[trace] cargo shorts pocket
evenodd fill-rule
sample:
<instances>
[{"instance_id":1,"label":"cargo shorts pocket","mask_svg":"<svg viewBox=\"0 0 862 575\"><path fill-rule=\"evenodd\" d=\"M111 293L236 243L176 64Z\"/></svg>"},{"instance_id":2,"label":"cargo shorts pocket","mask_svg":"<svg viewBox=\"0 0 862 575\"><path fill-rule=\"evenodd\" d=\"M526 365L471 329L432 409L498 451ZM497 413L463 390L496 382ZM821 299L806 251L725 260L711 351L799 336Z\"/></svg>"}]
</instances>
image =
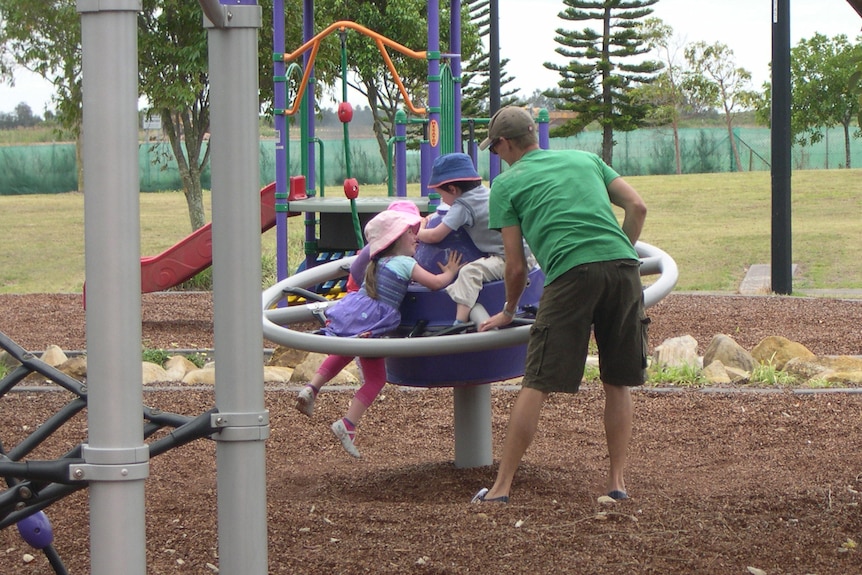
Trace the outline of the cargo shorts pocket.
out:
<instances>
[{"instance_id":1,"label":"cargo shorts pocket","mask_svg":"<svg viewBox=\"0 0 862 575\"><path fill-rule=\"evenodd\" d=\"M547 349L549 327L547 325L534 323L530 329L530 335L525 364L525 373L532 375L541 375Z\"/></svg>"},{"instance_id":2,"label":"cargo shorts pocket","mask_svg":"<svg viewBox=\"0 0 862 575\"><path fill-rule=\"evenodd\" d=\"M646 369L648 367L649 351L649 342L648 338L649 326L652 320L648 317L644 316L640 322L641 351L642 369Z\"/></svg>"}]
</instances>

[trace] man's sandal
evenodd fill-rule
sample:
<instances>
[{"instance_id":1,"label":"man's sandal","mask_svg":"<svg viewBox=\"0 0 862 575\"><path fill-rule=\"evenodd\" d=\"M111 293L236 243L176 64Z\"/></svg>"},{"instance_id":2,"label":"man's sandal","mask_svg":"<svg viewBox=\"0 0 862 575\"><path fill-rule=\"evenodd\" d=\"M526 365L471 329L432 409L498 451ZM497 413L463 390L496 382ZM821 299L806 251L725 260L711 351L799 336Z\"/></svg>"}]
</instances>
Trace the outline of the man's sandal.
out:
<instances>
[{"instance_id":1,"label":"man's sandal","mask_svg":"<svg viewBox=\"0 0 862 575\"><path fill-rule=\"evenodd\" d=\"M500 503L505 504L509 502L509 497L505 495L494 498L488 499L485 496L489 490L488 488L481 488L471 500L471 503L477 504L482 503Z\"/></svg>"}]
</instances>

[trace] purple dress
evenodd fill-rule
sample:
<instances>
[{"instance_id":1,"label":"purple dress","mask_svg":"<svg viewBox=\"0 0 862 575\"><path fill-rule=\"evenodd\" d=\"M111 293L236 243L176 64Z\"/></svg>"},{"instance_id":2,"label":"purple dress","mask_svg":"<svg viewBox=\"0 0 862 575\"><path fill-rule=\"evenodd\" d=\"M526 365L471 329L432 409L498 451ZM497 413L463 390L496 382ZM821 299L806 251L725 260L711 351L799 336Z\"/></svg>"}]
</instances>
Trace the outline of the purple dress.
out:
<instances>
[{"instance_id":1,"label":"purple dress","mask_svg":"<svg viewBox=\"0 0 862 575\"><path fill-rule=\"evenodd\" d=\"M364 284L358 291L349 293L326 311L327 323L322 332L327 335L343 337L353 337L365 333L370 333L370 337L380 337L397 329L401 321L400 307L411 281L412 268L417 264L413 258L406 256L380 258L378 263L377 280L378 299L371 298L365 290Z\"/></svg>"}]
</instances>

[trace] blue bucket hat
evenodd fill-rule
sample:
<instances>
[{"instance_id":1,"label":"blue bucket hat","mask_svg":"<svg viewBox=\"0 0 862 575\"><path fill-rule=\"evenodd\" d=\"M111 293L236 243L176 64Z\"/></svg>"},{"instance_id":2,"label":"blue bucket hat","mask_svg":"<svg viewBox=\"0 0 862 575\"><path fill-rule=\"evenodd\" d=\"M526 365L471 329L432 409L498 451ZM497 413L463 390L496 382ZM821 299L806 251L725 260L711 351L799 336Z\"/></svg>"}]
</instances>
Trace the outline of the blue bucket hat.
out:
<instances>
[{"instance_id":1,"label":"blue bucket hat","mask_svg":"<svg viewBox=\"0 0 862 575\"><path fill-rule=\"evenodd\" d=\"M452 153L440 156L434 161L429 182L427 187L434 188L438 188L449 183L457 181L481 181L481 177L476 170L469 155L462 153Z\"/></svg>"}]
</instances>

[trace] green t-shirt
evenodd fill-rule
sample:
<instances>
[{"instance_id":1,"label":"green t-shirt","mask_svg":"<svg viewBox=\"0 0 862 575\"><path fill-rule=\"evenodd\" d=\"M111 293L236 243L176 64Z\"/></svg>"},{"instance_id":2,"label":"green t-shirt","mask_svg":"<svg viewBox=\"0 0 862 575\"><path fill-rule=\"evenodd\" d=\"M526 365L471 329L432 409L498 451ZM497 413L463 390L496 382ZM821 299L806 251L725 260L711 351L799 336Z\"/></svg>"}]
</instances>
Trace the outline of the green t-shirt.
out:
<instances>
[{"instance_id":1,"label":"green t-shirt","mask_svg":"<svg viewBox=\"0 0 862 575\"><path fill-rule=\"evenodd\" d=\"M519 224L523 235L546 276L545 285L576 266L591 262L638 258L637 253L622 229L612 208L607 187L619 175L595 154L573 150L532 150L493 180L489 204L489 228L498 229Z\"/></svg>"}]
</instances>

